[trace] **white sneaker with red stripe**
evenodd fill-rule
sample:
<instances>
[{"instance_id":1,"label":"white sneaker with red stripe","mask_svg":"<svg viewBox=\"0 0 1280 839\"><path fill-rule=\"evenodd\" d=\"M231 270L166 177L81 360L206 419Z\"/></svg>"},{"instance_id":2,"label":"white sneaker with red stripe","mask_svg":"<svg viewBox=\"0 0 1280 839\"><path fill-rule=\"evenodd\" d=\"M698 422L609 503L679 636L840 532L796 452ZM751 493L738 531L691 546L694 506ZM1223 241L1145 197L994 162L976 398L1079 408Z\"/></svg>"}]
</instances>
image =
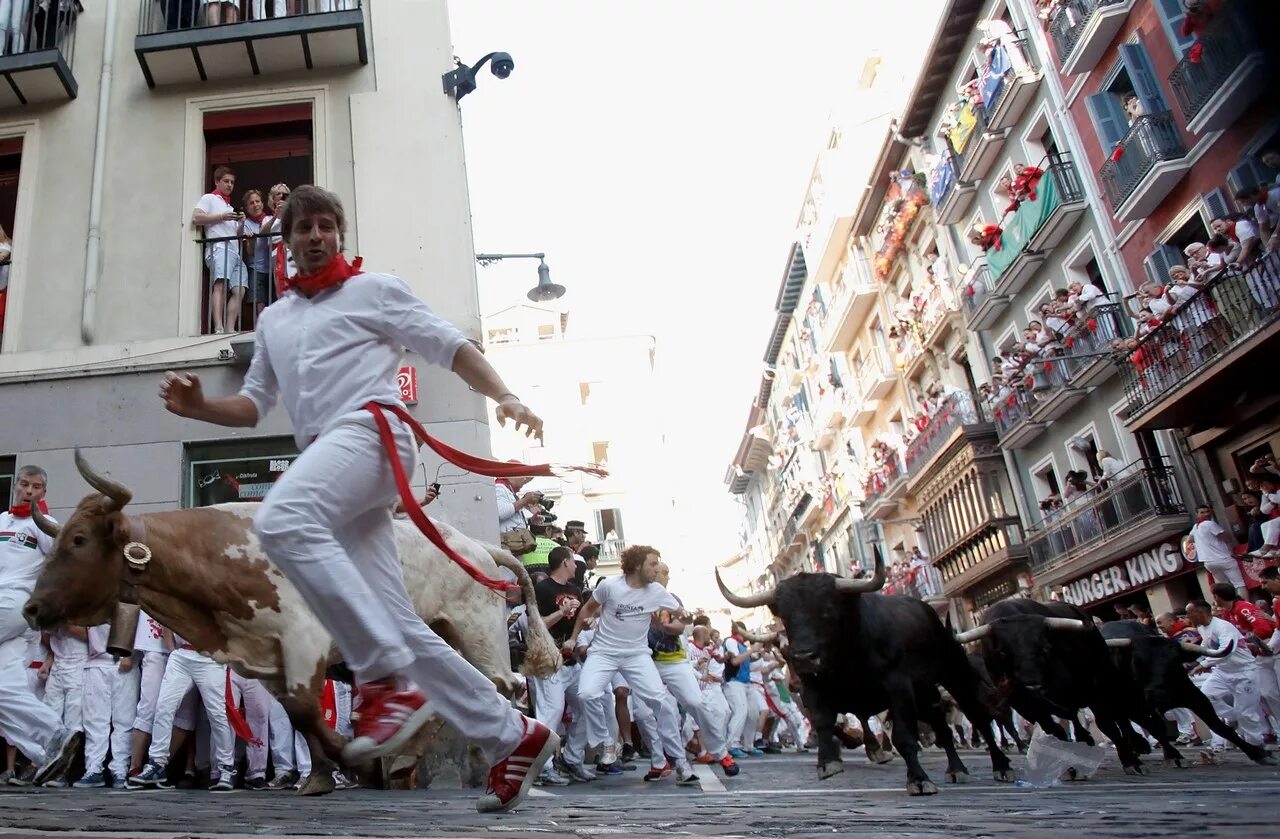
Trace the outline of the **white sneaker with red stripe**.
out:
<instances>
[{"instance_id":1,"label":"white sneaker with red stripe","mask_svg":"<svg viewBox=\"0 0 1280 839\"><path fill-rule=\"evenodd\" d=\"M486 794L477 801L476 807L479 812L505 812L514 809L526 796L534 781L558 748L560 741L558 735L541 723L526 717L523 721L524 735L520 743L510 756L494 765L490 772Z\"/></svg>"},{"instance_id":2,"label":"white sneaker with red stripe","mask_svg":"<svg viewBox=\"0 0 1280 839\"><path fill-rule=\"evenodd\" d=\"M367 683L357 688L356 705L353 711L354 736L343 749L343 759L346 764L360 766L402 748L430 718L433 712L424 695L416 689L404 690L389 681Z\"/></svg>"}]
</instances>

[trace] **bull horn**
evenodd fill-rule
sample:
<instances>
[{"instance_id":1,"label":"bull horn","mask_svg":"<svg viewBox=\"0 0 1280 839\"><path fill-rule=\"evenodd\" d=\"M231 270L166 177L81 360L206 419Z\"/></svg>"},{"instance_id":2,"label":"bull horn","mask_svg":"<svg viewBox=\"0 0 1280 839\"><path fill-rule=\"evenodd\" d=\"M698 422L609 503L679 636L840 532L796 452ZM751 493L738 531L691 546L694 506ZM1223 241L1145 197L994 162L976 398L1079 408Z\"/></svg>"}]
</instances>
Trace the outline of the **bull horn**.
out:
<instances>
[{"instance_id":1,"label":"bull horn","mask_svg":"<svg viewBox=\"0 0 1280 839\"><path fill-rule=\"evenodd\" d=\"M841 593L852 594L873 592L881 589L886 581L884 561L878 546L874 546L875 571L869 580L856 580L837 577L835 581L836 590Z\"/></svg>"},{"instance_id":2,"label":"bull horn","mask_svg":"<svg viewBox=\"0 0 1280 839\"><path fill-rule=\"evenodd\" d=\"M1189 653L1199 656L1213 658L1223 658L1229 655L1233 652L1235 643L1232 639L1222 650L1214 651L1201 645L1185 640L1179 642L1182 650Z\"/></svg>"},{"instance_id":3,"label":"bull horn","mask_svg":"<svg viewBox=\"0 0 1280 839\"><path fill-rule=\"evenodd\" d=\"M1129 648L1132 644L1132 639L1126 638L1117 638L1113 639L1106 639L1105 642L1109 648Z\"/></svg>"},{"instance_id":4,"label":"bull horn","mask_svg":"<svg viewBox=\"0 0 1280 839\"><path fill-rule=\"evenodd\" d=\"M1088 631L1093 629L1093 626L1083 621L1077 619L1054 617L1046 617L1044 620L1044 625L1047 629L1081 631Z\"/></svg>"},{"instance_id":5,"label":"bull horn","mask_svg":"<svg viewBox=\"0 0 1280 839\"><path fill-rule=\"evenodd\" d=\"M718 567L715 571L716 580L722 595L729 603L740 608L752 608L763 606L772 605L776 598L776 589L772 588L757 594L745 596L736 594L727 587L721 578Z\"/></svg>"},{"instance_id":6,"label":"bull horn","mask_svg":"<svg viewBox=\"0 0 1280 839\"><path fill-rule=\"evenodd\" d=\"M108 498L108 503L103 511L110 512L121 509L132 499L132 492L123 485L101 475L92 468L83 455L78 446L74 453L75 465L82 476L91 487Z\"/></svg>"},{"instance_id":7,"label":"bull horn","mask_svg":"<svg viewBox=\"0 0 1280 839\"><path fill-rule=\"evenodd\" d=\"M955 639L962 644L969 643L983 639L993 631L993 626L986 624L967 631L956 634Z\"/></svg>"},{"instance_id":8,"label":"bull horn","mask_svg":"<svg viewBox=\"0 0 1280 839\"><path fill-rule=\"evenodd\" d=\"M52 538L56 539L60 531L60 527L44 514L39 508L39 502L33 502L31 505L31 515L34 522L41 531Z\"/></svg>"},{"instance_id":9,"label":"bull horn","mask_svg":"<svg viewBox=\"0 0 1280 839\"><path fill-rule=\"evenodd\" d=\"M758 634L747 632L742 633L744 639L751 642L756 643L772 644L777 645L779 638L779 632L775 631L770 633Z\"/></svg>"}]
</instances>

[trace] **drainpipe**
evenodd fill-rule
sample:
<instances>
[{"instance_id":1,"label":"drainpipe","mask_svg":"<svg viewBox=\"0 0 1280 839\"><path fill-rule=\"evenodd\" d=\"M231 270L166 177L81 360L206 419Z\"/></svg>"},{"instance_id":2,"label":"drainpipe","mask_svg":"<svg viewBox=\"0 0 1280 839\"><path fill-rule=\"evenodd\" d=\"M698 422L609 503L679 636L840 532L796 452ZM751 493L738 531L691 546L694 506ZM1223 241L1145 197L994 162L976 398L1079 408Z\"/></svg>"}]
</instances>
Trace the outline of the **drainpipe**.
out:
<instances>
[{"instance_id":1,"label":"drainpipe","mask_svg":"<svg viewBox=\"0 0 1280 839\"><path fill-rule=\"evenodd\" d=\"M96 319L96 304L101 263L101 226L108 117L113 71L117 2L110 0L106 4L102 66L100 78L89 211L89 220L82 302L81 339L85 345L94 343L94 326Z\"/></svg>"}]
</instances>

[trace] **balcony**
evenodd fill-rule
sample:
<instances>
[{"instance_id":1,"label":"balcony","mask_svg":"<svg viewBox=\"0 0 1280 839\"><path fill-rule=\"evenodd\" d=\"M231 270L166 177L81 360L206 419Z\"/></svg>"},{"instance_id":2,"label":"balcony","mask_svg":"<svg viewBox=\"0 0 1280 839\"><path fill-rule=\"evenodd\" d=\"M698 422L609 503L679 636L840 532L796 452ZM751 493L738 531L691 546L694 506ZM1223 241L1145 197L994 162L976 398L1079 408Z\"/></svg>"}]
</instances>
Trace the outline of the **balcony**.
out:
<instances>
[{"instance_id":1,"label":"balcony","mask_svg":"<svg viewBox=\"0 0 1280 839\"><path fill-rule=\"evenodd\" d=\"M970 273L970 278L962 285L961 296L966 328L973 332L992 328L1005 313L1008 308L1011 298L1008 294L999 294L992 291L990 270L984 257L984 261L974 266Z\"/></svg>"},{"instance_id":2,"label":"balcony","mask_svg":"<svg viewBox=\"0 0 1280 839\"><path fill-rule=\"evenodd\" d=\"M626 548L628 543L625 540L618 538L607 539L598 544L600 551L598 557L599 564L604 565L618 565L620 562L620 554Z\"/></svg>"},{"instance_id":3,"label":"balcony","mask_svg":"<svg viewBox=\"0 0 1280 839\"><path fill-rule=\"evenodd\" d=\"M1018 32L1019 37L1010 45L997 44L993 49L988 66L982 79L981 90L987 113L989 126L992 131L1000 131L1011 128L1017 123L1034 97L1042 77L1041 71L1035 64L1024 33Z\"/></svg>"},{"instance_id":4,"label":"balcony","mask_svg":"<svg viewBox=\"0 0 1280 839\"><path fill-rule=\"evenodd\" d=\"M1163 537L1182 535L1189 527L1188 514L1172 470L1165 464L1149 466L1138 461L1105 482L1100 489L1091 490L1056 510L1027 534L1031 568L1038 584L1049 585L1084 574L1141 550Z\"/></svg>"},{"instance_id":5,"label":"balcony","mask_svg":"<svg viewBox=\"0 0 1280 839\"><path fill-rule=\"evenodd\" d=\"M835 296L830 305L822 336L822 346L825 352L835 352L848 348L864 320L874 307L879 291L852 262L848 262L836 283Z\"/></svg>"},{"instance_id":6,"label":"balcony","mask_svg":"<svg viewBox=\"0 0 1280 839\"><path fill-rule=\"evenodd\" d=\"M1046 425L1064 415L1087 395L1087 390L1079 387L1074 380L1074 373L1079 361L1070 357L1060 356L1052 358L1034 360L1029 364L1030 376L1034 382L1032 397L1033 401L1031 414L1029 418L1031 422Z\"/></svg>"},{"instance_id":7,"label":"balcony","mask_svg":"<svg viewBox=\"0 0 1280 839\"><path fill-rule=\"evenodd\" d=\"M863 513L866 518L882 520L892 518L898 509L898 503L905 495L909 478L897 453L892 453L879 468L874 470L863 485Z\"/></svg>"},{"instance_id":8,"label":"balcony","mask_svg":"<svg viewBox=\"0 0 1280 839\"><path fill-rule=\"evenodd\" d=\"M992 409L1000 444L1003 448L1016 449L1023 448L1043 430L1045 423L1032 421L1032 415L1037 406L1036 400L1018 386Z\"/></svg>"},{"instance_id":9,"label":"balcony","mask_svg":"<svg viewBox=\"0 0 1280 839\"><path fill-rule=\"evenodd\" d=\"M1198 61L1193 61L1190 54L1182 58L1168 78L1189 132L1197 134L1229 128L1268 87L1267 58L1258 36L1258 22L1251 20L1247 4L1228 3L1221 6L1198 40L1201 50Z\"/></svg>"},{"instance_id":10,"label":"balcony","mask_svg":"<svg viewBox=\"0 0 1280 839\"><path fill-rule=\"evenodd\" d=\"M890 392L896 382L896 373L893 367L888 363L887 355L883 349L876 347L871 352L858 371L858 377L863 387L862 395L865 400L873 400L882 398Z\"/></svg>"},{"instance_id":11,"label":"balcony","mask_svg":"<svg viewBox=\"0 0 1280 839\"><path fill-rule=\"evenodd\" d=\"M1122 222L1145 218L1157 207L1190 169L1192 164L1186 160L1187 151L1171 110L1158 114L1140 116L1135 120L1115 151L1099 170L1100 179L1116 219Z\"/></svg>"},{"instance_id":12,"label":"balcony","mask_svg":"<svg viewBox=\"0 0 1280 839\"><path fill-rule=\"evenodd\" d=\"M975 123L965 142L953 149L956 153L958 169L957 177L960 182L971 183L977 182L987 175L1002 150L1009 133L1008 129L998 131L993 129L989 125L985 107L980 104L972 105Z\"/></svg>"},{"instance_id":13,"label":"balcony","mask_svg":"<svg viewBox=\"0 0 1280 839\"><path fill-rule=\"evenodd\" d=\"M1062 74L1069 75L1088 72L1095 68L1126 20L1135 0L1064 0L1050 19L1047 28L1056 50Z\"/></svg>"},{"instance_id":14,"label":"balcony","mask_svg":"<svg viewBox=\"0 0 1280 839\"><path fill-rule=\"evenodd\" d=\"M253 271L254 264L264 269L271 265L270 253L273 243L280 240L279 235L262 234L257 236L204 238L197 240L200 246L202 263L201 334L238 333L253 333L262 310L276 299L276 287L267 274ZM247 363L253 356L253 334L231 339L236 362Z\"/></svg>"},{"instance_id":15,"label":"balcony","mask_svg":"<svg viewBox=\"0 0 1280 839\"><path fill-rule=\"evenodd\" d=\"M1271 253L1245 270L1227 271L1210 280L1199 294L1187 301L1178 314L1135 343L1126 355L1114 357L1123 377L1129 412L1126 425L1132 431L1193 426L1209 428L1219 421L1227 426L1236 424L1240 410L1253 399L1271 399L1272 381L1265 373L1280 350L1280 254Z\"/></svg>"},{"instance_id":16,"label":"balcony","mask_svg":"<svg viewBox=\"0 0 1280 839\"><path fill-rule=\"evenodd\" d=\"M361 0L241 0L237 3L207 4L186 0L140 0L138 34L135 40L135 52L148 86L183 84L363 65L369 61ZM209 12L221 8L221 18L210 19Z\"/></svg>"},{"instance_id":17,"label":"balcony","mask_svg":"<svg viewBox=\"0 0 1280 839\"><path fill-rule=\"evenodd\" d=\"M880 406L880 401L873 399L859 399L855 397L850 400L849 410L848 426L856 427L864 425L873 419Z\"/></svg>"},{"instance_id":18,"label":"balcony","mask_svg":"<svg viewBox=\"0 0 1280 839\"><path fill-rule=\"evenodd\" d=\"M955 158L948 149L944 151L929 176L929 193L938 223L944 225L958 224L970 208L977 189L977 184L970 182L960 182Z\"/></svg>"},{"instance_id":19,"label":"balcony","mask_svg":"<svg viewBox=\"0 0 1280 839\"><path fill-rule=\"evenodd\" d=\"M7 42L0 35L0 72L8 83L0 86L0 108L11 108L39 103L75 99L78 92L78 86L71 69L74 54L77 18L81 11L78 5L67 4L63 7L53 4L62 10L52 14L42 10L30 15L9 33Z\"/></svg>"},{"instance_id":20,"label":"balcony","mask_svg":"<svg viewBox=\"0 0 1280 839\"><path fill-rule=\"evenodd\" d=\"M987 521L957 541L947 553L934 561L942 577L944 594L948 597L962 596L996 576L1011 577L1023 568L1027 553L1020 522L1015 517Z\"/></svg>"},{"instance_id":21,"label":"balcony","mask_svg":"<svg viewBox=\"0 0 1280 839\"><path fill-rule=\"evenodd\" d=\"M997 294L1011 297L1020 292L1046 259L1050 251L1064 239L1087 209L1082 181L1068 153L1060 153L1041 161L1042 174L1034 186L1034 197L1023 200L1004 226L999 249L994 248L987 253L987 261Z\"/></svg>"},{"instance_id":22,"label":"balcony","mask_svg":"<svg viewBox=\"0 0 1280 839\"><path fill-rule=\"evenodd\" d=\"M819 446L825 446L835 438L836 433L845 423L850 412L851 389L847 386L839 388L828 387L825 392L819 399L815 411L815 427L817 431L816 441Z\"/></svg>"},{"instance_id":23,"label":"balcony","mask_svg":"<svg viewBox=\"0 0 1280 839\"><path fill-rule=\"evenodd\" d=\"M1077 388L1092 388L1101 384L1117 371L1112 361L1111 344L1118 339L1126 339L1131 333L1131 321L1124 309L1119 303L1108 301L1116 295L1108 295L1107 302L1101 303L1086 311L1067 335L1063 357L1072 363L1072 381Z\"/></svg>"},{"instance_id":24,"label":"balcony","mask_svg":"<svg viewBox=\"0 0 1280 839\"><path fill-rule=\"evenodd\" d=\"M967 439L970 435L991 434L994 430L986 417L986 406L976 402L971 394L964 392L950 394L933 413L927 425L907 445L904 457L904 467L912 475L908 490L914 493L918 484L928 478L935 455L949 448L949 444L963 433Z\"/></svg>"}]
</instances>

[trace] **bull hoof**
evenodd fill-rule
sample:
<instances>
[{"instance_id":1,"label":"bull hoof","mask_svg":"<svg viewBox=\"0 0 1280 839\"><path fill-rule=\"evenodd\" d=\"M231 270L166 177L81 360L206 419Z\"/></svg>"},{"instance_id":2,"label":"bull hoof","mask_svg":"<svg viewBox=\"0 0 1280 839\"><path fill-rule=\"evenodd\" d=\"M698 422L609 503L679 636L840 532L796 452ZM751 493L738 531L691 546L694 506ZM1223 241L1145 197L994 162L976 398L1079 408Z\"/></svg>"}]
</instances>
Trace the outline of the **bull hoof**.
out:
<instances>
[{"instance_id":1,"label":"bull hoof","mask_svg":"<svg viewBox=\"0 0 1280 839\"><path fill-rule=\"evenodd\" d=\"M1141 776L1148 774L1146 770L1141 764L1136 765L1124 766L1124 772L1126 775Z\"/></svg>"},{"instance_id":2,"label":"bull hoof","mask_svg":"<svg viewBox=\"0 0 1280 839\"><path fill-rule=\"evenodd\" d=\"M1061 774L1061 780L1066 781L1072 781L1081 780L1078 771L1073 767L1069 767Z\"/></svg>"},{"instance_id":3,"label":"bull hoof","mask_svg":"<svg viewBox=\"0 0 1280 839\"><path fill-rule=\"evenodd\" d=\"M921 781L909 781L907 785L907 791L909 795L914 796L934 795L938 793L938 788L934 783L928 780Z\"/></svg>"},{"instance_id":4,"label":"bull hoof","mask_svg":"<svg viewBox=\"0 0 1280 839\"><path fill-rule=\"evenodd\" d=\"M993 776L995 781L1005 783L1010 783L1014 782L1015 778L1014 772L1010 769L993 771Z\"/></svg>"},{"instance_id":5,"label":"bull hoof","mask_svg":"<svg viewBox=\"0 0 1280 839\"><path fill-rule=\"evenodd\" d=\"M836 760L818 766L818 775L820 780L825 780L844 772L844 766L842 761Z\"/></svg>"},{"instance_id":6,"label":"bull hoof","mask_svg":"<svg viewBox=\"0 0 1280 839\"><path fill-rule=\"evenodd\" d=\"M306 781L299 789L297 794L304 796L314 796L332 793L335 788L335 783L331 773L322 771L317 772L313 771L308 777Z\"/></svg>"},{"instance_id":7,"label":"bull hoof","mask_svg":"<svg viewBox=\"0 0 1280 839\"><path fill-rule=\"evenodd\" d=\"M948 783L966 783L969 781L970 777L968 773L963 771L957 772L948 771L945 775L945 777Z\"/></svg>"},{"instance_id":8,"label":"bull hoof","mask_svg":"<svg viewBox=\"0 0 1280 839\"><path fill-rule=\"evenodd\" d=\"M1264 753L1261 757L1254 758L1254 762L1258 765L1271 766L1277 765L1277 761L1275 757Z\"/></svg>"},{"instance_id":9,"label":"bull hoof","mask_svg":"<svg viewBox=\"0 0 1280 839\"><path fill-rule=\"evenodd\" d=\"M881 750L870 754L868 756L871 762L877 765L882 765L892 761L894 756L889 752Z\"/></svg>"},{"instance_id":10,"label":"bull hoof","mask_svg":"<svg viewBox=\"0 0 1280 839\"><path fill-rule=\"evenodd\" d=\"M1187 767L1182 758L1173 758L1164 760L1163 763L1166 767L1171 767L1180 769Z\"/></svg>"}]
</instances>

